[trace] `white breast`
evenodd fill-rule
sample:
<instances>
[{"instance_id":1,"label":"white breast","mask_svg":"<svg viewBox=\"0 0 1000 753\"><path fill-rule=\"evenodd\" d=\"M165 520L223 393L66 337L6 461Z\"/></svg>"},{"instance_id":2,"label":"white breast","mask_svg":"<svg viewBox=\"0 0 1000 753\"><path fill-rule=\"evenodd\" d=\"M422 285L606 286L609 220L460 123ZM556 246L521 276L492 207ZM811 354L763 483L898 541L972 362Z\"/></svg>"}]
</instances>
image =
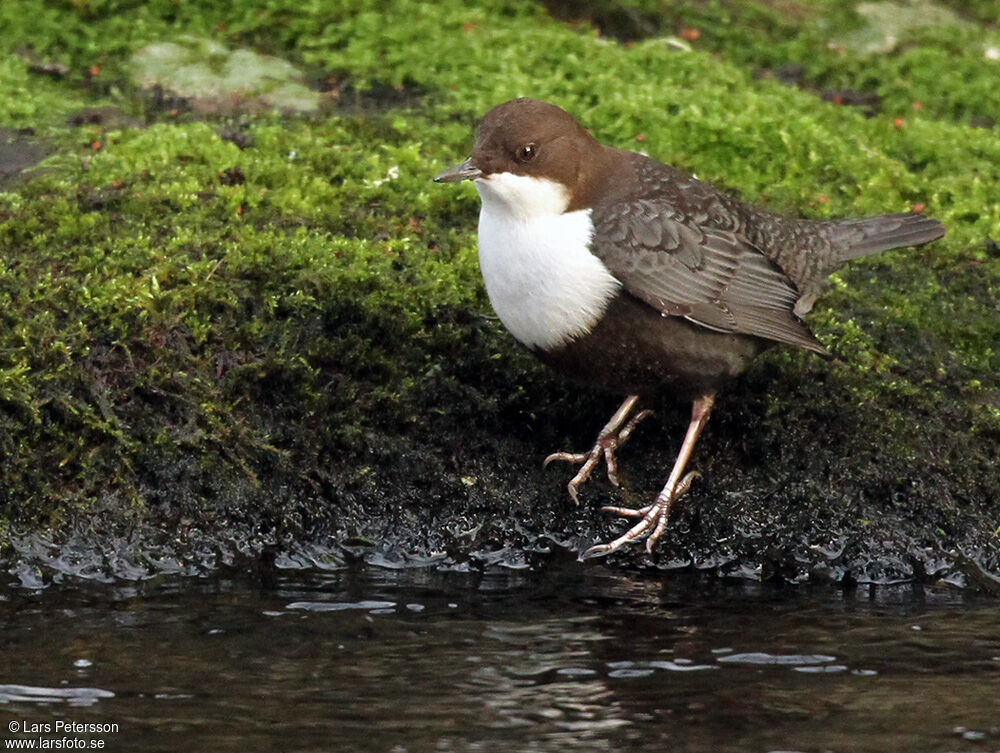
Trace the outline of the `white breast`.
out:
<instances>
[{"instance_id":1,"label":"white breast","mask_svg":"<svg viewBox=\"0 0 1000 753\"><path fill-rule=\"evenodd\" d=\"M506 328L525 346L546 349L562 345L591 330L620 286L619 282L588 249L593 230L589 210L565 212L569 198L563 185L543 179L500 173L474 182L483 200L478 232L480 265L490 302Z\"/></svg>"}]
</instances>

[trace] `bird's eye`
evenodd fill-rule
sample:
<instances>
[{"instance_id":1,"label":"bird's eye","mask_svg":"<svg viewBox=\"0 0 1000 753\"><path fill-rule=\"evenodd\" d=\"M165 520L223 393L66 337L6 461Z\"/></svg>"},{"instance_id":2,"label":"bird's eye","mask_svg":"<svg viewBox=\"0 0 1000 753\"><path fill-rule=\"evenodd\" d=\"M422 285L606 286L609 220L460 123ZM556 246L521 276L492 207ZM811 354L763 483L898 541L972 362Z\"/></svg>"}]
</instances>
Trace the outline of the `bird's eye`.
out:
<instances>
[{"instance_id":1,"label":"bird's eye","mask_svg":"<svg viewBox=\"0 0 1000 753\"><path fill-rule=\"evenodd\" d=\"M517 159L521 162L529 162L537 155L537 146L533 143L529 143L518 148L517 153Z\"/></svg>"}]
</instances>

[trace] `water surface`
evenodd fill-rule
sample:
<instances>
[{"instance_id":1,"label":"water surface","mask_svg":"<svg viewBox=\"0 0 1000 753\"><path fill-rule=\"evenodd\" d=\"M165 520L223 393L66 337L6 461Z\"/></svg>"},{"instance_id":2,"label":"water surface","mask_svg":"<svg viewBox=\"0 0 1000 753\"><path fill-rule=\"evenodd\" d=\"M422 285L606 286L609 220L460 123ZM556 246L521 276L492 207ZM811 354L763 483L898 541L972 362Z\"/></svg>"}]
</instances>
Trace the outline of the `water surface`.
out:
<instances>
[{"instance_id":1,"label":"water surface","mask_svg":"<svg viewBox=\"0 0 1000 753\"><path fill-rule=\"evenodd\" d=\"M675 574L654 577L612 572L599 565L560 562L537 571L478 574L352 567L325 573L286 572L264 585L236 580L179 580L128 588L63 588L34 595L13 591L1 604L4 650L0 663L0 719L6 740L66 738L121 751L540 751L873 751L1000 751L1000 608L995 600L906 588L852 591L771 586ZM58 721L118 725L117 731L62 735L43 731Z\"/></svg>"}]
</instances>

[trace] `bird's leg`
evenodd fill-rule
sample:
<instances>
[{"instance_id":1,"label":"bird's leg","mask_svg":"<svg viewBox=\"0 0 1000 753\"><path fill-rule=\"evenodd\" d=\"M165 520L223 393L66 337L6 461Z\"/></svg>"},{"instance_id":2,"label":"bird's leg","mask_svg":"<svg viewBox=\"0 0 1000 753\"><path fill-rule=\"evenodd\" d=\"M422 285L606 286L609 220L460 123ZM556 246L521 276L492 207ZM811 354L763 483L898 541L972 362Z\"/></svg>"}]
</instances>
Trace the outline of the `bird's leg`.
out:
<instances>
[{"instance_id":1,"label":"bird's leg","mask_svg":"<svg viewBox=\"0 0 1000 753\"><path fill-rule=\"evenodd\" d=\"M625 444L637 425L653 411L643 410L626 422L639 400L639 395L629 395L601 431L593 448L587 453L556 452L548 456L544 461L543 466L557 460L582 464L579 470L567 486L570 495L575 503L579 504L577 488L589 478L593 470L603 457L606 463L609 479L614 485L618 485L615 451Z\"/></svg>"},{"instance_id":2,"label":"bird's leg","mask_svg":"<svg viewBox=\"0 0 1000 753\"><path fill-rule=\"evenodd\" d=\"M646 536L646 550L651 553L666 527L674 502L688 491L694 479L701 475L694 471L684 474L688 461L699 436L709 417L714 401L714 394L707 394L696 399L693 404L691 421L667 483L652 504L647 507L636 510L626 508L606 507L605 511L629 517L639 517L639 521L621 536L608 543L594 546L583 552L583 558L599 556L613 552L625 545Z\"/></svg>"}]
</instances>

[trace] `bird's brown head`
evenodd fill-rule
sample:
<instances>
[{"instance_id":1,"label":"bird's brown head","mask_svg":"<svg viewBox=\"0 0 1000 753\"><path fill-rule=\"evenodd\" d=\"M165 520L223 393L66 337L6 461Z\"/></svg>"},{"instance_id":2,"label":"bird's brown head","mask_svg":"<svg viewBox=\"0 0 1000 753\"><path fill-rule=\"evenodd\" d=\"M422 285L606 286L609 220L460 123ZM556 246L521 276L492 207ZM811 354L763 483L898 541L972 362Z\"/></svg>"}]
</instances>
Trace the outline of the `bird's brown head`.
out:
<instances>
[{"instance_id":1,"label":"bird's brown head","mask_svg":"<svg viewBox=\"0 0 1000 753\"><path fill-rule=\"evenodd\" d=\"M492 184L498 185L505 179L518 184L506 176L521 176L558 185L570 197L584 176L583 164L602 148L599 144L569 113L558 107L542 101L522 98L506 102L491 109L484 117L477 130L470 158L434 177L436 182L454 182L474 179L481 193Z\"/></svg>"}]
</instances>

